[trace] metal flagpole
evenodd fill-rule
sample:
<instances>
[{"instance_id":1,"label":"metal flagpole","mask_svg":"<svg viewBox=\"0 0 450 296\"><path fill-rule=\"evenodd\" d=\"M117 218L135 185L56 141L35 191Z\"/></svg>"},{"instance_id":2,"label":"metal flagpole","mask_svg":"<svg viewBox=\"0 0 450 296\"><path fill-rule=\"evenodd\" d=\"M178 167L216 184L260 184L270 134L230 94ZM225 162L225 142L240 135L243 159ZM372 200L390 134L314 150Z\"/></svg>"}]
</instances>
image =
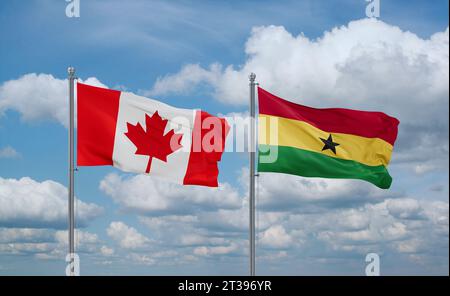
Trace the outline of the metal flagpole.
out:
<instances>
[{"instance_id":1,"label":"metal flagpole","mask_svg":"<svg viewBox=\"0 0 450 296\"><path fill-rule=\"evenodd\" d=\"M74 174L75 170L74 163L74 82L76 78L75 75L75 67L69 67L68 70L69 92L69 179L68 202L69 232L68 230L69 238L70 274L71 276L75 275L74 264L74 255L75 251L74 238L75 218L74 207Z\"/></svg>"},{"instance_id":2,"label":"metal flagpole","mask_svg":"<svg viewBox=\"0 0 450 296\"><path fill-rule=\"evenodd\" d=\"M250 167L249 206L249 215L250 219L249 223L250 229L250 275L253 276L255 275L255 152L256 148L255 137L255 90L256 83L255 82L256 76L253 72L249 75L250 85L250 118L251 122L250 127L250 142L249 146L250 156Z\"/></svg>"}]
</instances>

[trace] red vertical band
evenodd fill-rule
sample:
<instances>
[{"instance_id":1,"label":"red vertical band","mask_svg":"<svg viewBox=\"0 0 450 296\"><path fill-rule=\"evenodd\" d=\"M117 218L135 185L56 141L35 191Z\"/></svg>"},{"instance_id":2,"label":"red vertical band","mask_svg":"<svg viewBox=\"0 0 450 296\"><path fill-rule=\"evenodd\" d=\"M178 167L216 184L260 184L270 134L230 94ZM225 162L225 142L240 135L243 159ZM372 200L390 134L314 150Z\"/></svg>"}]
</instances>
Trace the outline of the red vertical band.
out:
<instances>
[{"instance_id":1,"label":"red vertical band","mask_svg":"<svg viewBox=\"0 0 450 296\"><path fill-rule=\"evenodd\" d=\"M202 111L197 111L194 122L194 127L192 133L192 142L190 155L185 177L183 183L185 185L198 185L214 187L218 187L218 161L220 161L225 147L225 140L229 130L229 126L224 118L219 118Z\"/></svg>"},{"instance_id":2,"label":"red vertical band","mask_svg":"<svg viewBox=\"0 0 450 296\"><path fill-rule=\"evenodd\" d=\"M121 92L77 83L77 166L113 165L112 157L113 153L116 124L118 113L120 96Z\"/></svg>"}]
</instances>

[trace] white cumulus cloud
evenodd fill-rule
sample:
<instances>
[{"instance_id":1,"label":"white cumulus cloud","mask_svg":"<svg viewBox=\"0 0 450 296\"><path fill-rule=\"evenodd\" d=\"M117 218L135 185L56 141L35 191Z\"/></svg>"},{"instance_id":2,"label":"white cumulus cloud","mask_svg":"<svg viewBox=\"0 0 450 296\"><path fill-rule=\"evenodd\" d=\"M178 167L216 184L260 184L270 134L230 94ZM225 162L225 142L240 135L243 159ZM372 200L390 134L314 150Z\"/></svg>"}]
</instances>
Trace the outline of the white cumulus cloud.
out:
<instances>
[{"instance_id":1,"label":"white cumulus cloud","mask_svg":"<svg viewBox=\"0 0 450 296\"><path fill-rule=\"evenodd\" d=\"M68 112L69 108L68 99L68 79L59 79L50 74L36 73L30 73L22 76L17 79L10 80L5 82L0 85L0 117L8 110L13 110L20 113L22 120L26 122L48 120L53 120L67 127L68 125ZM94 77L90 77L83 81L80 78L80 82L101 87L107 87Z\"/></svg>"},{"instance_id":2,"label":"white cumulus cloud","mask_svg":"<svg viewBox=\"0 0 450 296\"><path fill-rule=\"evenodd\" d=\"M150 241L149 239L140 233L134 228L129 226L122 222L117 221L115 222L111 222L107 230L107 235L117 242L121 248L128 249L137 249L145 247Z\"/></svg>"},{"instance_id":3,"label":"white cumulus cloud","mask_svg":"<svg viewBox=\"0 0 450 296\"><path fill-rule=\"evenodd\" d=\"M229 184L222 184L217 188L211 188L196 186L191 187L178 185L143 175L139 175L131 177L120 176L114 173L106 176L100 183L100 189L113 199L116 202L124 208L142 214L148 214L186 213L194 211L197 209L237 208L241 206L241 201L237 192Z\"/></svg>"},{"instance_id":4,"label":"white cumulus cloud","mask_svg":"<svg viewBox=\"0 0 450 296\"><path fill-rule=\"evenodd\" d=\"M38 259L42 259L47 260L51 259L64 260L68 250L68 232L60 230L48 229L16 228L0 228L0 253L16 255L33 255ZM94 254L99 252L104 256L99 247L100 241L97 234L75 229L75 248L78 253L87 253Z\"/></svg>"},{"instance_id":5,"label":"white cumulus cloud","mask_svg":"<svg viewBox=\"0 0 450 296\"><path fill-rule=\"evenodd\" d=\"M291 236L286 232L285 228L281 225L274 225L276 226L272 226L260 234L260 237L258 241L263 245L268 247L275 248L285 248L290 247L293 241Z\"/></svg>"},{"instance_id":6,"label":"white cumulus cloud","mask_svg":"<svg viewBox=\"0 0 450 296\"><path fill-rule=\"evenodd\" d=\"M28 177L24 177L20 179L5 179L0 177L0 226L15 227L52 228L63 228L67 226L67 188L61 184L51 180L40 182L34 180ZM76 216L77 222L80 227L85 226L93 219L102 213L102 208L95 204L78 201L77 205Z\"/></svg>"}]
</instances>

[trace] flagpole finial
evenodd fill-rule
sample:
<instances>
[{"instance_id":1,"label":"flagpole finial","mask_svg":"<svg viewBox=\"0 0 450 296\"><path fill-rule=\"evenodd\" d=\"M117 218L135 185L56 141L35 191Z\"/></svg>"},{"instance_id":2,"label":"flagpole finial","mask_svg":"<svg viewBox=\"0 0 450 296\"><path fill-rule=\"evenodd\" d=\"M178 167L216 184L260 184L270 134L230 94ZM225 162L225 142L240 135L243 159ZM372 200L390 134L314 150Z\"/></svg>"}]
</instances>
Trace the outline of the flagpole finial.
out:
<instances>
[{"instance_id":1,"label":"flagpole finial","mask_svg":"<svg viewBox=\"0 0 450 296\"><path fill-rule=\"evenodd\" d=\"M74 76L75 72L75 68L71 66L69 66L67 70L69 76Z\"/></svg>"},{"instance_id":2,"label":"flagpole finial","mask_svg":"<svg viewBox=\"0 0 450 296\"><path fill-rule=\"evenodd\" d=\"M253 82L254 82L256 78L256 74L252 72L251 74L250 72L249 79L252 83Z\"/></svg>"}]
</instances>

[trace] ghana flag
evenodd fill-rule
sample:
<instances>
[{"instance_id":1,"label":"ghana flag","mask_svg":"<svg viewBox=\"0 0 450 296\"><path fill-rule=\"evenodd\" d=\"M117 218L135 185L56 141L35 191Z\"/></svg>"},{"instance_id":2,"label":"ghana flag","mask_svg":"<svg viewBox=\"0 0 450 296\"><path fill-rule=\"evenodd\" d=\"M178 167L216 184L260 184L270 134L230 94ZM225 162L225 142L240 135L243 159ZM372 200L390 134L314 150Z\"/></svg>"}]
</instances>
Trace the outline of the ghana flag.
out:
<instances>
[{"instance_id":1,"label":"ghana flag","mask_svg":"<svg viewBox=\"0 0 450 296\"><path fill-rule=\"evenodd\" d=\"M399 121L381 112L369 112L338 108L318 109L299 105L280 98L258 87L259 113L258 123L259 131L259 142L258 171L283 173L309 177L339 178L358 179L365 180L381 188L386 189L390 187L392 179L387 170L397 135Z\"/></svg>"}]
</instances>

